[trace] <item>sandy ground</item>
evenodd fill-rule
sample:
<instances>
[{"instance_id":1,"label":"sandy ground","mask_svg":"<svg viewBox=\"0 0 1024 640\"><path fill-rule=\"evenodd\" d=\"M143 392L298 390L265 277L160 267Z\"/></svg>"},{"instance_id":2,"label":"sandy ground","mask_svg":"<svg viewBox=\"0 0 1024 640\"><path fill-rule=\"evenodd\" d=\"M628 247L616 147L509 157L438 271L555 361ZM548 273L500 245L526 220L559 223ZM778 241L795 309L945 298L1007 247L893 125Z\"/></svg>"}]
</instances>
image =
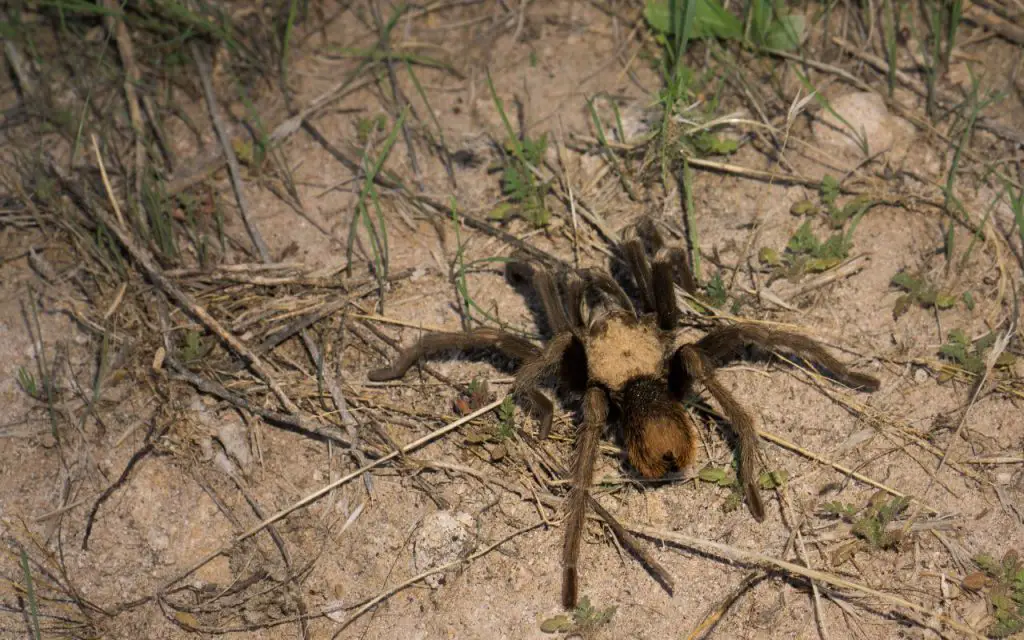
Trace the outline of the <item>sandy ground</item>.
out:
<instances>
[{"instance_id":1,"label":"sandy ground","mask_svg":"<svg viewBox=\"0 0 1024 640\"><path fill-rule=\"evenodd\" d=\"M102 396L83 417L96 373L100 338L73 319L68 300L105 309L117 291L101 291L92 302L77 294L73 253L39 230L10 226L0 236L0 530L7 552L2 561L0 637L26 637L23 552L32 560L44 637L185 638L227 628L236 638L542 638L541 622L559 614L561 514L542 505L536 493L563 495L564 486L539 484L536 457L521 440L480 439L499 428L492 414L372 472L372 490L358 478L295 512L258 534L166 588L194 564L272 514L355 469L359 463L343 448L284 430L168 378L167 370L135 365L105 379ZM935 356L953 327L973 337L1004 326L1020 266L996 237L978 242L952 288L971 292L978 304L939 311L915 305L895 320L893 275L903 270L942 279L945 218L925 201L939 199L952 153L938 136L891 112L866 116L873 155L869 162L806 114L789 124L785 166L814 180L852 168L850 183L886 196L861 219L853 242L861 267L807 291L785 278L770 280L755 260L762 246L781 250L803 221L789 213L794 203L819 197L815 189L695 168L692 186L705 280L720 270L742 317L792 324L828 345L846 362L881 379L881 391L862 395L779 362L760 362L724 369L720 376L766 432L803 452L764 442L766 468L789 474L783 489L765 492L767 520L758 525L744 508L726 510L731 490L695 482L639 483L610 448L597 463L599 501L622 521L798 562L909 600L981 631L991 623L986 595L961 588L977 554L1024 549L1024 436L1020 369L998 372L1004 391L986 385L958 430L971 390L969 380L943 380ZM651 189L646 203L632 201L599 155L579 153L570 142L595 135L585 100L612 95L632 128L653 104L661 81L639 54L631 24L584 2L531 3L524 20L477 4L402 20L395 40L441 58L459 73L427 69L417 72L449 146L479 156L477 165L455 164L452 178L421 140L415 164L400 138L386 166L438 201L456 200L462 213L483 218L501 197L495 141L506 139L483 73L486 68L511 114L517 104L528 135L550 134L550 161L563 169L578 198L616 234L647 213L671 230L683 230L678 196ZM459 299L450 271L458 242L451 228L392 198L383 199L392 273L412 274L391 284L381 310L375 293L358 297L343 334L340 314L315 326L369 443L385 453L455 419L456 391L427 373L411 371L402 383L372 384L365 373L395 356L353 313L384 315L371 326L407 346L424 327L460 331ZM759 569L646 536L640 542L673 576L678 588L670 595L616 542L609 529L593 521L583 537L581 591L597 609L615 608L608 623L584 631L589 638L684 638ZM847 590L771 571L742 591L707 638L935 638L936 618ZM351 173L301 130L280 147L305 208L301 216L265 187L277 179L271 171L246 182L251 213L274 257L316 268L342 266L355 199ZM295 47L291 79L295 104L308 104L353 65L331 51L373 44L365 24L345 12ZM844 553L856 539L845 522L825 513L828 502L865 506L878 489L833 468L831 461L916 500L898 522L915 524L896 547ZM561 260L606 268L609 246L589 223L549 196L554 218L546 231L514 219L501 227ZM542 334L534 302L489 266L467 276L467 286L480 306L518 330ZM384 112L381 83L351 93L314 117L316 128L334 145L358 145L357 122ZM432 369L461 385L485 378L495 398L509 389L511 368L500 358L448 356L431 360ZM325 413L303 351L293 338L272 365L291 392ZM791 74L770 75L766 64L761 86L751 88L771 117L783 117L800 84ZM963 58L989 61L986 77L996 88L1020 51L996 38L968 46ZM697 468L729 465L732 454L728 431L702 418ZM963 172L959 196L976 222L997 192L976 170ZM59 381L53 413L18 382L19 367L38 373L41 360ZM458 232L465 261L509 255L510 246L463 225ZM98 509L86 551L81 546L92 505L148 440L155 433L157 445ZM565 398L547 451L567 463L577 406ZM755 170L779 171L755 141L724 161ZM214 183L226 203L228 236L248 242L223 171ZM172 131L180 157L200 157L216 146L211 132L203 147L183 131ZM127 363L151 363L159 341L114 347ZM287 112L278 96L262 95L258 106L265 122L278 122ZM998 111L999 121L1010 128L1024 123L1021 102L1009 99ZM758 119L736 91L726 91L719 110ZM462 556L471 561L405 588L409 577ZM1004 148L992 133L978 131L974 148L992 158ZM57 270L51 281L28 264L31 245ZM1002 200L991 211L992 224L1010 228L1011 213ZM417 89L403 74L402 90L427 123ZM112 322L127 335L140 317L117 310ZM835 82L824 93L835 102L857 91ZM370 259L364 249L352 281L366 282ZM534 419L520 407L514 421L532 433ZM362 605L383 594L380 604L350 621ZM897 97L918 110L923 101L908 92ZM963 73L959 61L946 80L954 87ZM196 295L210 305L219 293L214 287ZM135 277L130 291L143 296L147 284ZM965 247L973 236L960 227L956 242ZM601 108L606 127L615 126L611 109ZM230 250L226 262L251 261Z\"/></svg>"}]
</instances>

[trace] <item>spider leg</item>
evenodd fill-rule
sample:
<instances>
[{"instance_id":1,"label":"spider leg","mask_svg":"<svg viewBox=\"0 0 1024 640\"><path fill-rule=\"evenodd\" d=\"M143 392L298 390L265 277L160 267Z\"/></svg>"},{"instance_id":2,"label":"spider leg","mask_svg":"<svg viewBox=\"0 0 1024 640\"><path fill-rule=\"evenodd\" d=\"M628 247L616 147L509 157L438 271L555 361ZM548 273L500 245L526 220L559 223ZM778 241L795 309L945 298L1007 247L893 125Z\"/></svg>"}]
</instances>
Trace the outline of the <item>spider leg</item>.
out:
<instances>
[{"instance_id":1,"label":"spider leg","mask_svg":"<svg viewBox=\"0 0 1024 640\"><path fill-rule=\"evenodd\" d=\"M646 310L651 311L656 310L656 303L652 271L643 242L639 235L636 226L625 229L623 236L622 249L631 272L638 288Z\"/></svg>"},{"instance_id":2,"label":"spider leg","mask_svg":"<svg viewBox=\"0 0 1024 640\"><path fill-rule=\"evenodd\" d=\"M760 522L765 519L764 506L758 490L758 466L757 455L759 448L759 441L756 427L750 415L721 383L713 373L714 364L703 351L692 345L684 345L678 349L674 357L679 358L684 369L689 376L703 384L710 394L717 400L735 432L738 440L740 457L739 472L739 479L744 491L749 510L755 519Z\"/></svg>"},{"instance_id":3,"label":"spider leg","mask_svg":"<svg viewBox=\"0 0 1024 640\"><path fill-rule=\"evenodd\" d=\"M392 365L369 372L368 377L371 381L385 381L402 377L412 366L425 357L438 352L454 349L463 350L477 348L495 348L507 356L515 360L529 362L541 355L540 349L525 339L508 333L490 328L479 328L465 333L450 333L436 332L424 334L417 343L401 352Z\"/></svg>"},{"instance_id":4,"label":"spider leg","mask_svg":"<svg viewBox=\"0 0 1024 640\"><path fill-rule=\"evenodd\" d=\"M675 287L677 282L688 292L692 294L696 292L696 284L685 251L680 247L667 246L659 231L650 219L645 218L624 233L623 249L628 264L647 308L655 312L661 329L670 330L677 325L680 313L676 300ZM642 238L646 238L652 246L654 253L653 265L649 260Z\"/></svg>"},{"instance_id":5,"label":"spider leg","mask_svg":"<svg viewBox=\"0 0 1024 640\"><path fill-rule=\"evenodd\" d=\"M507 272L514 277L529 278L533 288L539 295L545 317L553 334L559 334L570 330L572 326L568 315L559 293L557 283L549 270L541 266L531 263L514 261L509 263L506 268Z\"/></svg>"},{"instance_id":6,"label":"spider leg","mask_svg":"<svg viewBox=\"0 0 1024 640\"><path fill-rule=\"evenodd\" d=\"M583 403L583 422L578 429L572 467L573 486L568 499L568 512L563 551L563 575L562 604L567 609L573 609L577 605L578 588L577 565L585 519L590 486L593 480L594 466L601 435L608 417L609 408L607 396L604 391L596 387L590 387L585 393Z\"/></svg>"},{"instance_id":7,"label":"spider leg","mask_svg":"<svg viewBox=\"0 0 1024 640\"><path fill-rule=\"evenodd\" d=\"M569 331L555 336L537 356L525 362L517 372L514 388L517 394L528 399L540 422L538 436L542 439L547 438L551 428L553 412L553 402L539 390L538 386L544 377L553 373L560 368L561 377L574 391L586 386L586 360L582 344L576 336Z\"/></svg>"},{"instance_id":8,"label":"spider leg","mask_svg":"<svg viewBox=\"0 0 1024 640\"><path fill-rule=\"evenodd\" d=\"M876 391L880 385L878 379L869 375L853 371L825 350L823 346L807 336L795 333L770 329L763 326L750 323L739 323L714 329L694 345L707 355L717 367L741 356L744 349L749 344L765 350L781 348L791 352L828 370L834 378L846 386L867 391Z\"/></svg>"},{"instance_id":9,"label":"spider leg","mask_svg":"<svg viewBox=\"0 0 1024 640\"><path fill-rule=\"evenodd\" d=\"M569 315L569 319L574 330L583 331L585 327L585 321L583 315L583 307L586 290L586 283L579 273L572 271L565 275L566 295L566 302L565 307Z\"/></svg>"},{"instance_id":10,"label":"spider leg","mask_svg":"<svg viewBox=\"0 0 1024 640\"><path fill-rule=\"evenodd\" d=\"M580 270L580 274L583 278L585 282L585 288L592 288L612 298L618 305L621 308L636 316L636 311L632 302L629 297L619 284L610 276L606 272L591 268Z\"/></svg>"},{"instance_id":11,"label":"spider leg","mask_svg":"<svg viewBox=\"0 0 1024 640\"><path fill-rule=\"evenodd\" d=\"M638 234L648 242L654 255L654 267L656 272L658 261L668 261L671 265L673 279L684 288L686 292L694 295L697 291L696 281L691 269L687 250L682 246L674 246L666 243L661 233L652 219L646 217L636 224Z\"/></svg>"}]
</instances>

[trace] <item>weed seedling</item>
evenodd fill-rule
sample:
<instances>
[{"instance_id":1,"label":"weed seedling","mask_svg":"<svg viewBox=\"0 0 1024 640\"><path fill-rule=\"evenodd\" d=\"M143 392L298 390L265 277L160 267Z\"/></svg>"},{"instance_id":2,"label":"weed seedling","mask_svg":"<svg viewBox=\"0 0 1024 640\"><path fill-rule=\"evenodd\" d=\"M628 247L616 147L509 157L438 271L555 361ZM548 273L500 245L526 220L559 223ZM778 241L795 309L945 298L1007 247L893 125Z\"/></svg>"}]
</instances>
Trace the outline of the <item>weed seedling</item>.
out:
<instances>
[{"instance_id":1,"label":"weed seedling","mask_svg":"<svg viewBox=\"0 0 1024 640\"><path fill-rule=\"evenodd\" d=\"M850 559L859 551L866 549L881 550L891 550L896 548L903 539L903 532L901 527L889 527L909 505L909 499L905 497L890 498L885 492L879 491L874 494L863 509L852 504L839 501L830 502L823 505L822 512L826 515L839 518L851 524L851 531L857 539L836 549L831 555L832 564L838 567Z\"/></svg>"},{"instance_id":2,"label":"weed seedling","mask_svg":"<svg viewBox=\"0 0 1024 640\"><path fill-rule=\"evenodd\" d=\"M1011 636L1024 630L1024 566L1015 550L1005 552L1001 562L987 554L979 554L974 559L980 570L965 577L962 583L965 589L972 591L983 591L989 600L995 621L987 630L987 636L995 638L1002 638Z\"/></svg>"},{"instance_id":3,"label":"weed seedling","mask_svg":"<svg viewBox=\"0 0 1024 640\"><path fill-rule=\"evenodd\" d=\"M893 318L897 319L909 310L912 305L916 305L926 309L934 307L941 310L952 308L956 303L957 298L953 295L941 291L939 287L922 275L912 275L904 270L894 275L890 284L906 292L895 301L893 308Z\"/></svg>"},{"instance_id":4,"label":"weed seedling","mask_svg":"<svg viewBox=\"0 0 1024 640\"><path fill-rule=\"evenodd\" d=\"M940 347L939 351L941 356L955 363L965 370L979 376L985 370L986 362L985 352L993 345L997 337L996 332L991 332L972 342L961 329L954 329L948 333L948 342ZM1003 351L996 360L995 367L1010 367L1015 361L1015 355Z\"/></svg>"},{"instance_id":5,"label":"weed seedling","mask_svg":"<svg viewBox=\"0 0 1024 640\"><path fill-rule=\"evenodd\" d=\"M587 637L609 622L616 611L615 606L599 609L592 606L587 596L583 596L576 607L571 613L558 615L543 621L540 626L541 631L545 633L556 633L573 634Z\"/></svg>"}]
</instances>

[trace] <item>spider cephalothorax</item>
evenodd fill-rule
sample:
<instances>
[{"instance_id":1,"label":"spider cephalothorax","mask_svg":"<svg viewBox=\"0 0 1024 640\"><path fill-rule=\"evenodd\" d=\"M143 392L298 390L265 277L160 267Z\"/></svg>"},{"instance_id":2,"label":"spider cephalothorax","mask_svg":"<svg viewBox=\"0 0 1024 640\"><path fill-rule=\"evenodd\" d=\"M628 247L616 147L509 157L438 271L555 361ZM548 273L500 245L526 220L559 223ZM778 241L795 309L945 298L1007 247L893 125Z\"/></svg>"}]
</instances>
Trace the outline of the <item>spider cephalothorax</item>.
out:
<instances>
[{"instance_id":1,"label":"spider cephalothorax","mask_svg":"<svg viewBox=\"0 0 1024 640\"><path fill-rule=\"evenodd\" d=\"M645 312L638 314L627 294L612 277L598 270L568 271L560 285L546 269L521 263L509 264L510 275L531 279L553 335L543 348L515 335L485 327L462 333L428 333L402 353L392 366L371 372L369 378L376 381L399 378L423 356L446 349L494 348L520 362L514 387L518 395L528 401L540 419L539 435L544 439L551 429L553 402L537 387L548 376L557 375L563 387L582 398L582 421L577 431L563 555L563 606L574 607L577 600L577 560L599 441L611 416L618 423L629 463L644 477L655 478L690 465L696 454L696 426L682 402L697 383L703 386L721 407L736 433L740 452L739 477L751 514L759 521L764 520L764 507L757 487L758 434L752 418L715 376L713 370L742 355L748 346L789 351L831 371L837 380L857 389L876 390L880 383L871 376L853 372L807 336L770 329L750 322L717 327L695 343L682 342L676 332L680 313L675 296L676 283L693 295L696 287L683 249L666 246L653 223L647 220L627 230L621 250L638 288ZM646 239L655 254L651 262L641 236Z\"/></svg>"}]
</instances>

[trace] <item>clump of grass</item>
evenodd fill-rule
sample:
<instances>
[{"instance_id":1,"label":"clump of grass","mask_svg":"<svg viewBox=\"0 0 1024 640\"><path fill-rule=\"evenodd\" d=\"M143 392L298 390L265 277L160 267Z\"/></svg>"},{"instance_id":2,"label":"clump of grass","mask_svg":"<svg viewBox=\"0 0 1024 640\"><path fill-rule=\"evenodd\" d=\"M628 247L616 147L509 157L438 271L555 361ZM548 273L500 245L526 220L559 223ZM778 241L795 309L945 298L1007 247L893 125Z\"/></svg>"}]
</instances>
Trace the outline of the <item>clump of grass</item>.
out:
<instances>
[{"instance_id":1,"label":"clump of grass","mask_svg":"<svg viewBox=\"0 0 1024 640\"><path fill-rule=\"evenodd\" d=\"M549 184L535 176L534 169L543 163L548 143L546 134L542 134L539 138L531 138L523 132L517 135L505 111L503 102L498 95L489 73L487 81L491 96L505 128L507 137L502 148L508 153L505 165L502 171L502 189L513 206L498 207L490 212L489 217L496 220L504 220L514 215L522 216L538 228L549 224L550 213L545 203L545 198L550 188Z\"/></svg>"},{"instance_id":2,"label":"clump of grass","mask_svg":"<svg viewBox=\"0 0 1024 640\"><path fill-rule=\"evenodd\" d=\"M583 596L576 607L571 613L558 615L540 622L540 630L545 633L557 633L572 634L587 637L609 622L616 611L616 607L612 606L605 608L596 608L590 602L589 597Z\"/></svg>"},{"instance_id":3,"label":"clump of grass","mask_svg":"<svg viewBox=\"0 0 1024 640\"><path fill-rule=\"evenodd\" d=\"M962 584L965 589L972 591L983 591L989 601L995 620L985 633L990 637L997 638L1009 637L1024 630L1024 566L1015 550L1006 551L1001 561L988 554L981 554L973 558L980 570L965 577Z\"/></svg>"},{"instance_id":4,"label":"clump of grass","mask_svg":"<svg viewBox=\"0 0 1024 640\"><path fill-rule=\"evenodd\" d=\"M972 342L961 329L957 328L948 333L948 342L940 347L939 352L942 357L953 362L965 370L977 375L984 373L986 366L986 358L985 353L995 342L998 336L996 332L990 332ZM1015 361L1015 356L1008 352L1003 352L997 357L995 366L1004 368L1012 365Z\"/></svg>"},{"instance_id":5,"label":"clump of grass","mask_svg":"<svg viewBox=\"0 0 1024 640\"><path fill-rule=\"evenodd\" d=\"M853 245L853 235L860 220L875 203L872 199L861 197L854 198L842 205L837 204L840 191L838 182L830 176L825 176L820 187L819 204L809 200L797 202L791 208L791 215L806 218L792 235L781 253L770 247L762 247L758 255L761 263L774 269L772 278L784 277L794 281L799 280L804 274L824 272L838 265L848 258ZM835 231L823 240L813 231L811 221L812 217L822 217L827 225Z\"/></svg>"},{"instance_id":6,"label":"clump of grass","mask_svg":"<svg viewBox=\"0 0 1024 640\"><path fill-rule=\"evenodd\" d=\"M709 465L701 469L695 480L731 490L722 505L723 511L728 512L734 511L743 504L744 494L737 479L736 470L737 460L734 459L732 467L717 467ZM783 470L762 471L758 478L758 486L763 490L772 490L783 487L789 478L788 472Z\"/></svg>"},{"instance_id":7,"label":"clump of grass","mask_svg":"<svg viewBox=\"0 0 1024 640\"><path fill-rule=\"evenodd\" d=\"M178 357L183 363L188 364L195 363L203 359L211 352L214 347L214 343L207 339L205 339L199 331L194 329L190 329L185 332L184 338L179 348Z\"/></svg>"},{"instance_id":8,"label":"clump of grass","mask_svg":"<svg viewBox=\"0 0 1024 640\"><path fill-rule=\"evenodd\" d=\"M883 491L878 491L870 499L865 507L860 508L850 503L835 501L824 504L821 511L827 515L840 518L851 524L851 531L857 539L850 543L842 546L832 553L832 563L837 566L852 558L857 552L866 549L881 551L896 549L903 540L903 530L899 527L890 527L906 509L909 505L909 499L905 497L891 497Z\"/></svg>"},{"instance_id":9,"label":"clump of grass","mask_svg":"<svg viewBox=\"0 0 1024 640\"><path fill-rule=\"evenodd\" d=\"M957 297L947 292L943 292L939 286L935 284L923 274L913 275L906 271L900 271L891 278L890 284L906 292L896 300L893 307L893 318L897 319L906 313L912 305L928 309L933 307L941 310L950 309L956 305ZM972 300L969 296L965 299L970 306Z\"/></svg>"}]
</instances>

